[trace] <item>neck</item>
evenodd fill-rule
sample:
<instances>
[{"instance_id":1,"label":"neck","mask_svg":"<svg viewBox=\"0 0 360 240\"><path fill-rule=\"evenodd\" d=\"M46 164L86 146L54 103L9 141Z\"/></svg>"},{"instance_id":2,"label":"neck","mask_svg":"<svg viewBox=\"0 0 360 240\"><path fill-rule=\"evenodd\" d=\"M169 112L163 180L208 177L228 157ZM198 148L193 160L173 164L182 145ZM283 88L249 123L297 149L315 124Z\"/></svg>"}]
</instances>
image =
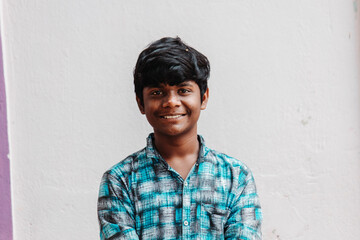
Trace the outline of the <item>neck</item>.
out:
<instances>
[{"instance_id":1,"label":"neck","mask_svg":"<svg viewBox=\"0 0 360 240\"><path fill-rule=\"evenodd\" d=\"M160 154L165 160L170 159L176 157L182 157L190 155L195 155L197 156L199 151L200 145L197 138L197 130L195 133L187 134L180 136L165 136L161 134L154 132L155 144L156 148Z\"/></svg>"}]
</instances>

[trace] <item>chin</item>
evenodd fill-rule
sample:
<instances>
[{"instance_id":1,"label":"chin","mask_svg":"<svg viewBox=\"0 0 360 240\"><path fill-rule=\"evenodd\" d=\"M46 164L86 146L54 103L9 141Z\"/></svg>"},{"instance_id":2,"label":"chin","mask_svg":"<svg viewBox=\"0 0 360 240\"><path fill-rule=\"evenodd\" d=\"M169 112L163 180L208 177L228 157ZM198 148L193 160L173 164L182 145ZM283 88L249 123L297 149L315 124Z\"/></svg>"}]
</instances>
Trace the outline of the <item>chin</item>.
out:
<instances>
[{"instance_id":1,"label":"chin","mask_svg":"<svg viewBox=\"0 0 360 240\"><path fill-rule=\"evenodd\" d=\"M192 132L192 131L188 129L184 130L183 129L179 130L181 129L175 130L175 129L171 131L165 131L161 133L164 135L165 135L173 137L179 136L183 136Z\"/></svg>"},{"instance_id":2,"label":"chin","mask_svg":"<svg viewBox=\"0 0 360 240\"><path fill-rule=\"evenodd\" d=\"M164 135L171 136L173 137L178 136L183 134L183 132L179 131L170 131L172 132L168 132L164 133Z\"/></svg>"}]
</instances>

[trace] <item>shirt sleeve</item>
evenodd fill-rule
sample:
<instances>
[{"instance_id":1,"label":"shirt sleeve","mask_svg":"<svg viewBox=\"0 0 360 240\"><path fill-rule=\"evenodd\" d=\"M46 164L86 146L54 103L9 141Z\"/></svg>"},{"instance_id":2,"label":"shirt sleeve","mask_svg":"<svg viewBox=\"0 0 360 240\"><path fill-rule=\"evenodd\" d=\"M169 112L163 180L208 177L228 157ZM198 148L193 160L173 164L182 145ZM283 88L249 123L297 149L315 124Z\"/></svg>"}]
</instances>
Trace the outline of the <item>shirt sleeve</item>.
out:
<instances>
[{"instance_id":1,"label":"shirt sleeve","mask_svg":"<svg viewBox=\"0 0 360 240\"><path fill-rule=\"evenodd\" d=\"M230 210L231 211L228 219L225 225L225 239L257 240L262 240L261 228L262 214L258 195L256 189L254 179L251 172L249 171L246 177L241 177L241 173L239 179L238 193L234 200Z\"/></svg>"},{"instance_id":2,"label":"shirt sleeve","mask_svg":"<svg viewBox=\"0 0 360 240\"><path fill-rule=\"evenodd\" d=\"M100 228L100 236L101 240L108 240L133 239L135 240L140 238L136 235L134 212L134 207L125 184L120 177L113 176L110 172L106 172L103 176L100 186L98 202L98 217Z\"/></svg>"}]
</instances>

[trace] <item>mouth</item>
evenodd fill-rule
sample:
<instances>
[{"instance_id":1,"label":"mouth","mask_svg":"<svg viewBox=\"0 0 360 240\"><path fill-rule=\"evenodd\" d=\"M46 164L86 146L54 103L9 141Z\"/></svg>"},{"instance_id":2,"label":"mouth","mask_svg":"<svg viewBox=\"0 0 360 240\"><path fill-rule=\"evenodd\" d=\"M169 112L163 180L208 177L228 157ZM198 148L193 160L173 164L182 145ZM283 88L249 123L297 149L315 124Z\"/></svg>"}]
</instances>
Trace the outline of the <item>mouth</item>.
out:
<instances>
[{"instance_id":1,"label":"mouth","mask_svg":"<svg viewBox=\"0 0 360 240\"><path fill-rule=\"evenodd\" d=\"M186 115L187 114L179 114L175 115L164 115L160 116L160 118L167 119L176 119Z\"/></svg>"}]
</instances>

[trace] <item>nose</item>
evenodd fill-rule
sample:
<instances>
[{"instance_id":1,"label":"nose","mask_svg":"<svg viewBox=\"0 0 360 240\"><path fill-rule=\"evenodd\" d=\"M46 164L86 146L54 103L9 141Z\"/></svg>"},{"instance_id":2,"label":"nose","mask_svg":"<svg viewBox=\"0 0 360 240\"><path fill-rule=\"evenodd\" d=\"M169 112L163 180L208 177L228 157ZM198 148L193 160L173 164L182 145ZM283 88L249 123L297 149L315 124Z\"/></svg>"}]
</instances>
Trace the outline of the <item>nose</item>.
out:
<instances>
[{"instance_id":1,"label":"nose","mask_svg":"<svg viewBox=\"0 0 360 240\"><path fill-rule=\"evenodd\" d=\"M165 96L164 97L163 103L163 107L177 107L181 105L181 103L179 97L176 93L171 92L169 93Z\"/></svg>"}]
</instances>

